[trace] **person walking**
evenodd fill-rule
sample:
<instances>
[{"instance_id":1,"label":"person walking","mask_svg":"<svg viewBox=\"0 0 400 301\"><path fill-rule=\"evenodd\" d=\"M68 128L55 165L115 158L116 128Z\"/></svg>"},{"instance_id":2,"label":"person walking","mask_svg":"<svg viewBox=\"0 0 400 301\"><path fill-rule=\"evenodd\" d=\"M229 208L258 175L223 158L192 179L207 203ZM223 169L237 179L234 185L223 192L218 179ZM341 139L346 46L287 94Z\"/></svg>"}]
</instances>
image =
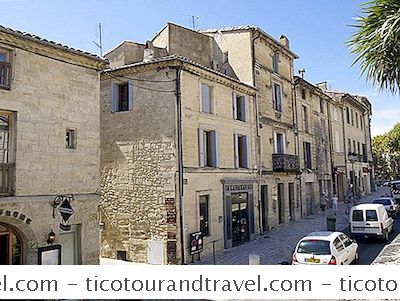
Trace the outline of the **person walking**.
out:
<instances>
[{"instance_id":1,"label":"person walking","mask_svg":"<svg viewBox=\"0 0 400 301\"><path fill-rule=\"evenodd\" d=\"M333 210L335 215L337 215L338 211L338 199L335 193L332 198L332 204Z\"/></svg>"},{"instance_id":2,"label":"person walking","mask_svg":"<svg viewBox=\"0 0 400 301\"><path fill-rule=\"evenodd\" d=\"M324 192L321 194L320 203L320 207L323 214L325 215L325 213L327 202L327 198L328 198L326 194Z\"/></svg>"}]
</instances>

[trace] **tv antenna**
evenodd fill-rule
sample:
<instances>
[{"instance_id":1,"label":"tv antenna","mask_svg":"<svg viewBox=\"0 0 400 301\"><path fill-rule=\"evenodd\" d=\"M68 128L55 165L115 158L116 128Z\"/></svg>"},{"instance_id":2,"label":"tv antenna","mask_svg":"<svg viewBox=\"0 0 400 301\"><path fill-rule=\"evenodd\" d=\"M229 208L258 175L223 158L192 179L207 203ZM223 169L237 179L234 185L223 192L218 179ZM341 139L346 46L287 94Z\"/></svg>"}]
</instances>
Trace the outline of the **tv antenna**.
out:
<instances>
[{"instance_id":1,"label":"tv antenna","mask_svg":"<svg viewBox=\"0 0 400 301\"><path fill-rule=\"evenodd\" d=\"M201 17L197 16L192 15L192 26L193 30L196 30L196 21L200 19L199 18Z\"/></svg>"},{"instance_id":2,"label":"tv antenna","mask_svg":"<svg viewBox=\"0 0 400 301\"><path fill-rule=\"evenodd\" d=\"M298 70L298 72L301 76L302 79L304 79L304 76L306 72L305 68L301 68L303 69Z\"/></svg>"},{"instance_id":3,"label":"tv antenna","mask_svg":"<svg viewBox=\"0 0 400 301\"><path fill-rule=\"evenodd\" d=\"M104 56L103 55L103 53L102 49L103 51L102 36L102 28L101 23L98 24L99 36L99 42L93 41L92 42L99 48L100 52L100 57Z\"/></svg>"}]
</instances>

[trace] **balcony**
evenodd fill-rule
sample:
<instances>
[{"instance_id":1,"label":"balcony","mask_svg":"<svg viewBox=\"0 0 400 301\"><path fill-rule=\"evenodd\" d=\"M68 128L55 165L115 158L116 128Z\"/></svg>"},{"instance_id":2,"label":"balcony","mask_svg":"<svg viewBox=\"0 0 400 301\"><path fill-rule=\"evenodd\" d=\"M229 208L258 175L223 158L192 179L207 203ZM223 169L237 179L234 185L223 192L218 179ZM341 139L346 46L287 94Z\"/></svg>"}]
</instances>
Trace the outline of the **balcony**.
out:
<instances>
[{"instance_id":1,"label":"balcony","mask_svg":"<svg viewBox=\"0 0 400 301\"><path fill-rule=\"evenodd\" d=\"M295 155L281 154L272 154L273 167L273 171L276 172L299 172L300 168L299 157Z\"/></svg>"},{"instance_id":2,"label":"balcony","mask_svg":"<svg viewBox=\"0 0 400 301\"><path fill-rule=\"evenodd\" d=\"M5 196L12 195L14 192L14 177L15 163L0 163L0 196Z\"/></svg>"}]
</instances>

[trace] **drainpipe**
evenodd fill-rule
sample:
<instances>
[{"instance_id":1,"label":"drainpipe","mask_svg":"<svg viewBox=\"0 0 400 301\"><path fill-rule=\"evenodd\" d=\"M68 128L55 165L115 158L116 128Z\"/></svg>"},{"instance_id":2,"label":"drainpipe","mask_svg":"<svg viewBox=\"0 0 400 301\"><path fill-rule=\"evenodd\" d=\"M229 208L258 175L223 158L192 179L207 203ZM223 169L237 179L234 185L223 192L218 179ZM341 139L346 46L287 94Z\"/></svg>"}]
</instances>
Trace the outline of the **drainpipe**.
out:
<instances>
[{"instance_id":1,"label":"drainpipe","mask_svg":"<svg viewBox=\"0 0 400 301\"><path fill-rule=\"evenodd\" d=\"M181 252L182 264L185 264L185 250L184 227L185 223L184 222L184 207L183 200L184 202L183 195L183 172L182 139L182 126L181 122L182 122L181 118L182 114L181 101L181 88L180 84L181 76L181 66L175 68L176 70L176 78L175 82L176 86L176 95L177 133L177 139L178 161L178 193L179 191L178 200L179 204L180 224L180 234Z\"/></svg>"},{"instance_id":2,"label":"drainpipe","mask_svg":"<svg viewBox=\"0 0 400 301\"><path fill-rule=\"evenodd\" d=\"M347 166L348 154L346 138L346 134L345 125L347 123L347 119L345 123L344 113L344 109L346 108L344 99L342 97L341 102L342 106L341 110L342 114L342 126L343 136L344 154L344 160L346 177L345 178L348 185L348 170ZM347 188L349 188L348 186ZM354 195L353 197L355 197ZM354 186L354 183L353 184Z\"/></svg>"},{"instance_id":3,"label":"drainpipe","mask_svg":"<svg viewBox=\"0 0 400 301\"><path fill-rule=\"evenodd\" d=\"M333 153L333 143L332 134L331 130L332 130L331 126L330 109L329 102L330 104L329 98L328 98L327 102L327 106L328 124L328 133L330 157L331 172L331 176L332 182L334 185L334 193L337 194L337 186L335 180L334 172Z\"/></svg>"},{"instance_id":4,"label":"drainpipe","mask_svg":"<svg viewBox=\"0 0 400 301\"><path fill-rule=\"evenodd\" d=\"M300 153L300 141L298 131L298 115L296 89L297 84L294 79L293 81L293 85L292 108L294 102L294 115L295 127L296 145L295 150L298 157ZM300 201L300 217L303 218L303 210L302 189L302 180L301 173L300 171L299 176L300 176L298 180L299 182L299 191L300 197L299 195ZM299 159L299 164L300 164L300 157ZM301 171L301 167L299 166L299 167ZM297 180L297 175L296 178Z\"/></svg>"}]
</instances>

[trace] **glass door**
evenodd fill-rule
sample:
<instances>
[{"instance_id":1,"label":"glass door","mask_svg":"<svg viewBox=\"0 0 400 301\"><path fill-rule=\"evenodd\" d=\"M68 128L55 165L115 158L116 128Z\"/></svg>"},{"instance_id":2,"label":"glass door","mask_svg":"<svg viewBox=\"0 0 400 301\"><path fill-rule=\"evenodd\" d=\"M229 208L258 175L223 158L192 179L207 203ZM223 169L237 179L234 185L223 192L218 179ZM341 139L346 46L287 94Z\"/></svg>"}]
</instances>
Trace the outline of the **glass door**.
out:
<instances>
[{"instance_id":1,"label":"glass door","mask_svg":"<svg viewBox=\"0 0 400 301\"><path fill-rule=\"evenodd\" d=\"M247 193L231 193L232 207L232 231L233 235L232 245L235 246L242 244L249 241L249 223L248 210L247 197Z\"/></svg>"}]
</instances>

